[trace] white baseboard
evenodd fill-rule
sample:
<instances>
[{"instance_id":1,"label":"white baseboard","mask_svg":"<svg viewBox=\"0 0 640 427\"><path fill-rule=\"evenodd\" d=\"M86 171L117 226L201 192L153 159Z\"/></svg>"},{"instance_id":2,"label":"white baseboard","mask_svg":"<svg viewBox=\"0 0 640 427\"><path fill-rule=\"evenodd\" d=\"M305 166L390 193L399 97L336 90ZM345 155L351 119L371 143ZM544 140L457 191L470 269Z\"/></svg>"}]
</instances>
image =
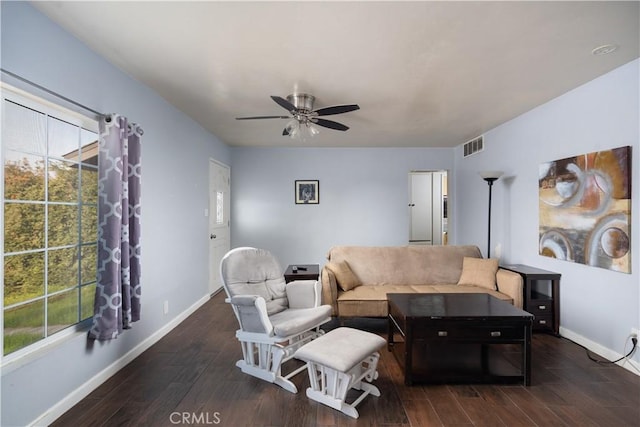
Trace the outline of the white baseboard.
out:
<instances>
[{"instance_id":1,"label":"white baseboard","mask_svg":"<svg viewBox=\"0 0 640 427\"><path fill-rule=\"evenodd\" d=\"M562 327L560 327L560 335L585 347L590 351L608 360L616 360L625 356L590 340L572 331ZM636 375L640 376L640 364L634 360L630 359L624 359L621 361L616 363L616 365L620 366ZM639 351L637 348L636 353Z\"/></svg>"},{"instance_id":2,"label":"white baseboard","mask_svg":"<svg viewBox=\"0 0 640 427\"><path fill-rule=\"evenodd\" d=\"M79 387L56 404L30 424L30 426L48 426L88 395L99 386L149 348L172 330L199 308L209 300L211 296L207 294L195 303L127 353Z\"/></svg>"}]
</instances>

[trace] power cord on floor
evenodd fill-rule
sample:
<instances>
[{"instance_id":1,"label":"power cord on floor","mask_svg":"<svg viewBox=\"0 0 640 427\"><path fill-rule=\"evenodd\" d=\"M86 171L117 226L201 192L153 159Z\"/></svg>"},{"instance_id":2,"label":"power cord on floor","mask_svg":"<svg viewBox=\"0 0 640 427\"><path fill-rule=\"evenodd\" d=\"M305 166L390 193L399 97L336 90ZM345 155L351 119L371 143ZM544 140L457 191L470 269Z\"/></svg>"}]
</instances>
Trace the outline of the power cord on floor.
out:
<instances>
[{"instance_id":1,"label":"power cord on floor","mask_svg":"<svg viewBox=\"0 0 640 427\"><path fill-rule=\"evenodd\" d=\"M590 352L589 350L585 348L585 349L587 353L587 357L591 360L599 364L614 364L623 360L629 357L635 350L637 346L637 341L638 341L636 337L632 337L631 339L633 345L630 351L624 356L623 356L618 359L613 361L605 360L598 360L592 357Z\"/></svg>"},{"instance_id":2,"label":"power cord on floor","mask_svg":"<svg viewBox=\"0 0 640 427\"><path fill-rule=\"evenodd\" d=\"M626 359L633 354L636 349L638 340L637 337L632 337L631 340L633 345L630 351L626 355L619 358L613 361L606 360L599 360L593 357L592 353L589 349L582 345L576 342L565 337L562 337L581 347L585 350L588 358L592 361L599 364L614 364L623 360Z\"/></svg>"}]
</instances>

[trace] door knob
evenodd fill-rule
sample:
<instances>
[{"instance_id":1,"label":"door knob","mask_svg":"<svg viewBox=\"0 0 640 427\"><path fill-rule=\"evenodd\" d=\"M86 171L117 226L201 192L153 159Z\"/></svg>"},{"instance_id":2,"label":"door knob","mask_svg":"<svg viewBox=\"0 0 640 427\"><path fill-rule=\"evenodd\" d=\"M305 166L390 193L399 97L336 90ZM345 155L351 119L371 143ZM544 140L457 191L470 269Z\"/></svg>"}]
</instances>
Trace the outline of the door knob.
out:
<instances>
[{"instance_id":1,"label":"door knob","mask_svg":"<svg viewBox=\"0 0 640 427\"><path fill-rule=\"evenodd\" d=\"M210 239L215 239L217 236L214 234L210 234Z\"/></svg>"}]
</instances>

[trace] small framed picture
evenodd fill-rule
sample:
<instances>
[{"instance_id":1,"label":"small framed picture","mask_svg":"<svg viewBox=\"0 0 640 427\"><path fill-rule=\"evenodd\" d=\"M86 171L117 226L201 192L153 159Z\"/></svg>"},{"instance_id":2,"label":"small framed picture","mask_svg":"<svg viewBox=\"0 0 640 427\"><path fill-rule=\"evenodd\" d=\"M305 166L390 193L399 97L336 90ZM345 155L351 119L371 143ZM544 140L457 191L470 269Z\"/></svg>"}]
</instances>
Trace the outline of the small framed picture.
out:
<instances>
[{"instance_id":1,"label":"small framed picture","mask_svg":"<svg viewBox=\"0 0 640 427\"><path fill-rule=\"evenodd\" d=\"M295 204L319 204L319 180L295 180Z\"/></svg>"}]
</instances>

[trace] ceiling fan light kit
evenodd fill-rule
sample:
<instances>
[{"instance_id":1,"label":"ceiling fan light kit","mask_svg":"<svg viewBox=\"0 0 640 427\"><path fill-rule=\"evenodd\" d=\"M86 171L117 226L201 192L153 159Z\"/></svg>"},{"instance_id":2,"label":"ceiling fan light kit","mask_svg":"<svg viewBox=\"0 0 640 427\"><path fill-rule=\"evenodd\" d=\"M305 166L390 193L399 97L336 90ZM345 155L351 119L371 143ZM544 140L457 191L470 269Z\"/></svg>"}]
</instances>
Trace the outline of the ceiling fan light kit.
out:
<instances>
[{"instance_id":1,"label":"ceiling fan light kit","mask_svg":"<svg viewBox=\"0 0 640 427\"><path fill-rule=\"evenodd\" d=\"M293 139L299 139L303 141L310 137L314 137L320 133L320 130L309 121L305 118L297 119L299 118L294 118L288 123L283 131L284 136L288 135Z\"/></svg>"},{"instance_id":2,"label":"ceiling fan light kit","mask_svg":"<svg viewBox=\"0 0 640 427\"><path fill-rule=\"evenodd\" d=\"M313 95L302 93L288 95L286 99L278 96L270 96L274 101L289 112L292 116L268 116L238 117L237 120L265 119L290 119L282 133L283 136L289 136L294 139L299 139L303 141L309 137L313 137L319 134L320 132L316 125L336 130L345 131L349 129L349 127L341 123L326 119L318 118L318 116L335 115L357 110L361 108L356 104L340 105L313 110L313 106L315 99Z\"/></svg>"}]
</instances>

